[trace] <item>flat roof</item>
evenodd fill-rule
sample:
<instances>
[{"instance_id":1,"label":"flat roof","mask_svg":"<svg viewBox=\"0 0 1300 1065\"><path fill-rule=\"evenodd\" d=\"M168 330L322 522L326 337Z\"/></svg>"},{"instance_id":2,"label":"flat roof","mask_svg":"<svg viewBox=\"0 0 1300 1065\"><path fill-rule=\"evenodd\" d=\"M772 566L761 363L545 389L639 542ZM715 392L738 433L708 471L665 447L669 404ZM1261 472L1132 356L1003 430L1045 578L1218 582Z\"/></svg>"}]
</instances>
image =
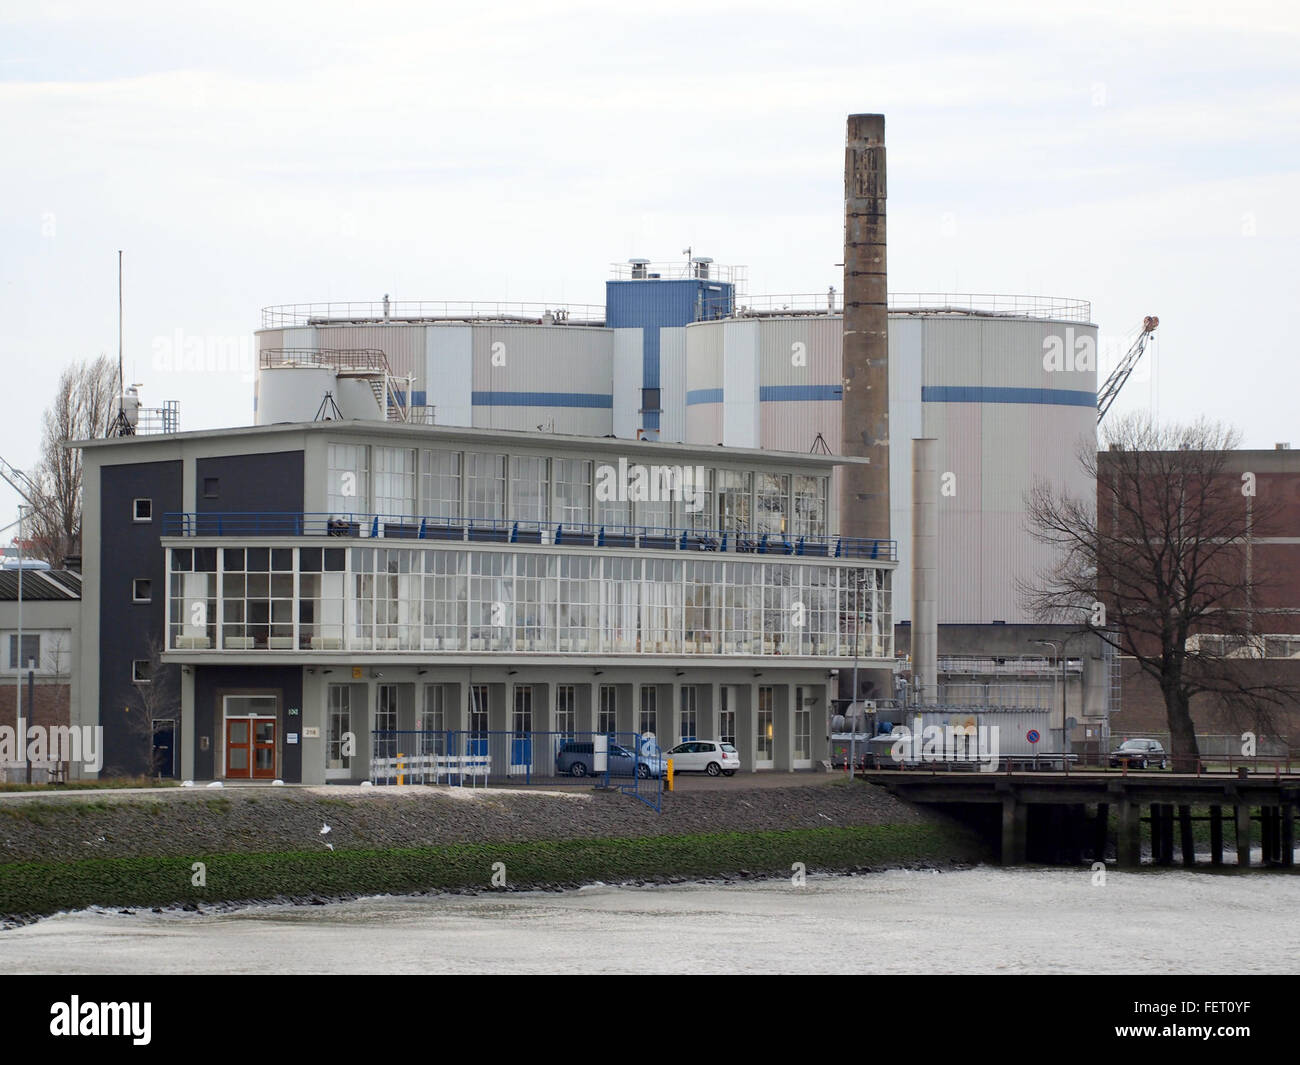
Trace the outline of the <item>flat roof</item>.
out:
<instances>
[{"instance_id":1,"label":"flat roof","mask_svg":"<svg viewBox=\"0 0 1300 1065\"><path fill-rule=\"evenodd\" d=\"M367 436L387 436L416 445L421 441L438 442L528 444L532 446L552 446L561 451L591 455L594 449L610 449L630 454L644 449L646 458L652 462L657 457L689 458L698 461L709 459L770 461L774 458L789 464L801 464L819 468L869 464L869 458L784 451L637 440L611 436L595 437L524 430L489 429L469 427L427 425L360 420L336 420L233 427L162 434L149 434L70 441L65 446L88 449L124 446L140 446L248 438L310 432Z\"/></svg>"}]
</instances>

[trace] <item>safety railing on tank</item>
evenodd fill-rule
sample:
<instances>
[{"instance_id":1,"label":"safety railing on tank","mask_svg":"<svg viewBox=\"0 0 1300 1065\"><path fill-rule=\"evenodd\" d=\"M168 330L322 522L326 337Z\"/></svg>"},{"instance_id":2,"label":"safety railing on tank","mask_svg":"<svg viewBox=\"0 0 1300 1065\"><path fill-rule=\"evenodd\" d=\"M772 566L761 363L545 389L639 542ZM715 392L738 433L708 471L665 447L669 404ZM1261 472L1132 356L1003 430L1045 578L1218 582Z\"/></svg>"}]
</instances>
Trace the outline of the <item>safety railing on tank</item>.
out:
<instances>
[{"instance_id":1,"label":"safety railing on tank","mask_svg":"<svg viewBox=\"0 0 1300 1065\"><path fill-rule=\"evenodd\" d=\"M1062 320L1089 323L1092 307L1088 301L1055 297L1019 295L945 293L889 293L888 311L895 314L979 315L1046 320ZM737 298L735 316L740 317L829 316L843 313L844 294L832 287L820 293L764 294Z\"/></svg>"},{"instance_id":2,"label":"safety railing on tank","mask_svg":"<svg viewBox=\"0 0 1300 1065\"><path fill-rule=\"evenodd\" d=\"M262 309L262 327L267 329L338 323L375 324L406 322L484 320L531 324L604 325L605 307L586 304L466 301L414 301L385 299L378 301L317 302L267 306Z\"/></svg>"},{"instance_id":3,"label":"safety railing on tank","mask_svg":"<svg viewBox=\"0 0 1300 1065\"><path fill-rule=\"evenodd\" d=\"M698 552L887 561L897 561L897 541L834 535L789 535L778 532L700 529L605 523L572 523L525 520L357 513L236 512L165 513L162 535L176 537L332 537L401 540L430 540Z\"/></svg>"}]
</instances>

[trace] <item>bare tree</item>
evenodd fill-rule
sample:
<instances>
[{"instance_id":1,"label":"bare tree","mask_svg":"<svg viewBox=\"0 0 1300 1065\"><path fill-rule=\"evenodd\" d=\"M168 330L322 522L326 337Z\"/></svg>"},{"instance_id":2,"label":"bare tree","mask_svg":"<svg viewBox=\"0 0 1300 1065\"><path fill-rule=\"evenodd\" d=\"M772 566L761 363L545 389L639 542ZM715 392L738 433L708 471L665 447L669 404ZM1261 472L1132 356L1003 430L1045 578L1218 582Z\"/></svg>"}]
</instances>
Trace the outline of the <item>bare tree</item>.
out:
<instances>
[{"instance_id":1,"label":"bare tree","mask_svg":"<svg viewBox=\"0 0 1300 1065\"><path fill-rule=\"evenodd\" d=\"M65 447L66 441L107 436L113 413L117 387L117 367L106 355L69 366L61 374L53 403L45 410L41 447L41 457L31 479L36 489L33 509L27 523L32 554L56 567L68 556L80 553L82 522L82 451Z\"/></svg>"},{"instance_id":2,"label":"bare tree","mask_svg":"<svg viewBox=\"0 0 1300 1065\"><path fill-rule=\"evenodd\" d=\"M149 643L148 657L145 662L148 678L135 681L126 702L124 718L136 764L146 766L149 775L159 775L159 768L155 763L154 743L159 723L163 721L179 721L179 682L177 667L164 664L162 660L163 650L162 641L155 636Z\"/></svg>"},{"instance_id":3,"label":"bare tree","mask_svg":"<svg viewBox=\"0 0 1300 1065\"><path fill-rule=\"evenodd\" d=\"M1235 430L1205 420L1163 427L1140 413L1111 423L1104 432L1101 452L1088 446L1079 460L1096 485L1096 498L1080 499L1043 484L1036 485L1028 501L1028 519L1036 540L1054 548L1060 561L1019 590L1037 617L1047 622L1078 622L1135 662L1159 687L1164 702L1175 768L1190 770L1200 755L1190 712L1193 696L1210 696L1233 725L1270 730L1274 712L1296 700L1297 690L1269 681L1251 660L1210 653L1188 638L1200 634L1223 634L1249 640L1253 631L1253 606L1269 582L1249 566L1248 540L1276 521L1280 507L1255 497L1240 474L1227 467L1240 438Z\"/></svg>"}]
</instances>

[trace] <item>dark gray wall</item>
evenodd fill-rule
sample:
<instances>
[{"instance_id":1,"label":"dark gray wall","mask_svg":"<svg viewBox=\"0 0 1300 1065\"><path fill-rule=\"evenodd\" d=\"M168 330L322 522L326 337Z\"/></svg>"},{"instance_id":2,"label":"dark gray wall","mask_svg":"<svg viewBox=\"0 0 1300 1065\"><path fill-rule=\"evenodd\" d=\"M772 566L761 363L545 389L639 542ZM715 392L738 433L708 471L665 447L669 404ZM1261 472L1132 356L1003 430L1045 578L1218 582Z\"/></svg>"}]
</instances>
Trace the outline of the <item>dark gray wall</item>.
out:
<instances>
[{"instance_id":1,"label":"dark gray wall","mask_svg":"<svg viewBox=\"0 0 1300 1065\"><path fill-rule=\"evenodd\" d=\"M147 772L150 766L152 738L132 730L128 708L137 691L132 682L132 660L149 658L152 640L163 641L166 612L165 555L160 544L164 514L183 509L183 478L182 461L104 466L100 474L101 509L100 524L100 636L99 640L100 720L104 728L104 775ZM178 732L180 719L179 668L172 666L161 669L155 690L174 700ZM132 579L148 577L152 582L152 603L138 605L132 601ZM133 499L151 498L153 521L139 524L133 520Z\"/></svg>"},{"instance_id":2,"label":"dark gray wall","mask_svg":"<svg viewBox=\"0 0 1300 1065\"><path fill-rule=\"evenodd\" d=\"M253 512L302 512L304 496L304 455L301 450L271 453L200 458L196 460L196 507L199 512L212 513ZM218 482L217 498L206 498L205 481L215 477Z\"/></svg>"},{"instance_id":3,"label":"dark gray wall","mask_svg":"<svg viewBox=\"0 0 1300 1065\"><path fill-rule=\"evenodd\" d=\"M221 741L217 731L222 725L222 715L218 700L222 694L278 694L279 700L277 740L281 754L281 774L286 783L300 783L302 779L301 753L302 749L302 668L298 666L195 666L195 778L207 780L218 778L224 773L224 766L215 766L214 758ZM287 744L287 733L298 733L298 744ZM207 750L202 749L202 737L208 737Z\"/></svg>"}]
</instances>

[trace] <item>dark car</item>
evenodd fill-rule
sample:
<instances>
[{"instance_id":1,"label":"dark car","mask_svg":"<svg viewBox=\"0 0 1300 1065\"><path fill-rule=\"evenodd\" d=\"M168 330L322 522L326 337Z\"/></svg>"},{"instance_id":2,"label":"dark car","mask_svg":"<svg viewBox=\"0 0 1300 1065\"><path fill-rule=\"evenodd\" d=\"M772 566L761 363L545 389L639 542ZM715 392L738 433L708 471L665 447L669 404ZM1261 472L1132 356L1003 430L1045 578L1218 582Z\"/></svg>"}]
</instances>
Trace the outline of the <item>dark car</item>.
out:
<instances>
[{"instance_id":1,"label":"dark car","mask_svg":"<svg viewBox=\"0 0 1300 1065\"><path fill-rule=\"evenodd\" d=\"M662 776L665 768L663 758L649 755L637 756L634 752L618 744L609 744L607 755L610 775L616 777L628 777L637 776L643 779ZM589 741L570 741L562 742L556 756L556 771L558 775L568 775L574 777L584 777L594 773L595 755L594 744Z\"/></svg>"},{"instance_id":2,"label":"dark car","mask_svg":"<svg viewBox=\"0 0 1300 1065\"><path fill-rule=\"evenodd\" d=\"M1156 766L1161 769L1165 769L1167 765L1167 756L1165 750L1158 741L1147 739L1130 739L1124 741L1110 756L1110 767L1117 767L1125 763L1131 768L1146 769Z\"/></svg>"}]
</instances>

